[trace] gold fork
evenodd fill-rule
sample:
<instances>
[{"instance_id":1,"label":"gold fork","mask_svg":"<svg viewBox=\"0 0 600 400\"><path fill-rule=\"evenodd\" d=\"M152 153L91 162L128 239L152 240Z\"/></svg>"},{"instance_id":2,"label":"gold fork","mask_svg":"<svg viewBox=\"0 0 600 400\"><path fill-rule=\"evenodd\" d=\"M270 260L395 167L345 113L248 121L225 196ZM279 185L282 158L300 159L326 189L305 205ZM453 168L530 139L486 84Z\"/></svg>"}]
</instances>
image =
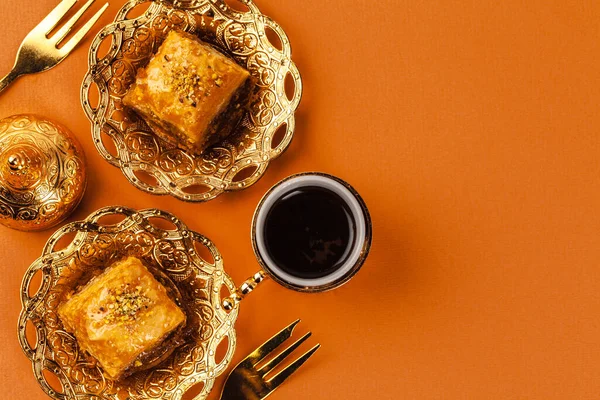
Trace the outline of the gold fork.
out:
<instances>
[{"instance_id":1,"label":"gold fork","mask_svg":"<svg viewBox=\"0 0 600 400\"><path fill-rule=\"evenodd\" d=\"M0 93L16 79L23 75L42 72L54 67L67 57L77 45L91 29L108 7L108 3L103 6L76 34L59 49L60 45L86 10L92 5L95 0L90 0L75 14L69 20L60 30L50 37L48 37L50 33L76 4L78 0L63 0L47 17L28 34L22 43L17 54L15 65L10 73L0 81Z\"/></svg>"},{"instance_id":2,"label":"gold fork","mask_svg":"<svg viewBox=\"0 0 600 400\"><path fill-rule=\"evenodd\" d=\"M295 327L301 320L297 320L274 336L244 359L230 372L223 389L220 400L261 400L266 398L288 378L320 348L319 343L295 361L275 375L267 379L267 375L307 339L312 335L310 331L278 355L260 367L257 365L290 337Z\"/></svg>"}]
</instances>

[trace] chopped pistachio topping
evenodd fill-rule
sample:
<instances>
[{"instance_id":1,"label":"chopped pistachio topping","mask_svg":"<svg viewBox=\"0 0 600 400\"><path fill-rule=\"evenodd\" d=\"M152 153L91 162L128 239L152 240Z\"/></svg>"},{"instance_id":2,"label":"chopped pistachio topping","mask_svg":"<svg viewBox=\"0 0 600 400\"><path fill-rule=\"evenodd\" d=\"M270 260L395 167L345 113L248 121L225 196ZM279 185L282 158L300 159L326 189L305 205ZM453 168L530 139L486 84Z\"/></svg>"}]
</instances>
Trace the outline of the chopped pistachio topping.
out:
<instances>
[{"instance_id":1,"label":"chopped pistachio topping","mask_svg":"<svg viewBox=\"0 0 600 400\"><path fill-rule=\"evenodd\" d=\"M121 285L118 289L110 289L109 292L108 302L104 303L98 310L102 313L106 313L103 319L105 323L124 323L134 321L141 310L147 310L150 306L151 300L142 293L142 286L136 286L126 283Z\"/></svg>"},{"instance_id":2,"label":"chopped pistachio topping","mask_svg":"<svg viewBox=\"0 0 600 400\"><path fill-rule=\"evenodd\" d=\"M223 76L215 72L205 71L198 71L195 66L191 66L184 61L175 60L165 55L164 60L168 63L175 63L172 69L172 74L169 78L169 85L174 87L178 95L179 102L188 104L193 107L197 107L202 94L206 97L210 96L212 90L215 86L220 88L223 84ZM214 71L211 65L207 65L210 70Z\"/></svg>"}]
</instances>

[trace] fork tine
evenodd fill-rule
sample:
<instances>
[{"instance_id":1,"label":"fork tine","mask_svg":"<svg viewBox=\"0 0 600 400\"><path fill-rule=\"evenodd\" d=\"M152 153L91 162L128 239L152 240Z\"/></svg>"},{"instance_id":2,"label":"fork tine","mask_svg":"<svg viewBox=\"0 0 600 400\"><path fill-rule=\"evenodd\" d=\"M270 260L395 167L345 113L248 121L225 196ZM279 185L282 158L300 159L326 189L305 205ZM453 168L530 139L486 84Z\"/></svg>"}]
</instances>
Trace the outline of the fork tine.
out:
<instances>
[{"instance_id":1,"label":"fork tine","mask_svg":"<svg viewBox=\"0 0 600 400\"><path fill-rule=\"evenodd\" d=\"M95 0L90 0L79 10L78 10L76 14L71 17L67 23L58 31L54 37L58 39L55 41L56 47L62 42L72 29L77 22L88 8L93 4Z\"/></svg>"},{"instance_id":2,"label":"fork tine","mask_svg":"<svg viewBox=\"0 0 600 400\"><path fill-rule=\"evenodd\" d=\"M308 332L302 337L282 352L276 357L271 360L258 370L258 372L264 375L268 373L279 364L287 357L306 340L311 336L311 332Z\"/></svg>"},{"instance_id":3,"label":"fork tine","mask_svg":"<svg viewBox=\"0 0 600 400\"><path fill-rule=\"evenodd\" d=\"M68 13L71 8L76 4L77 0L63 0L51 13L38 24L34 30L42 30L44 35L48 35L58 24L63 17Z\"/></svg>"},{"instance_id":4,"label":"fork tine","mask_svg":"<svg viewBox=\"0 0 600 400\"><path fill-rule=\"evenodd\" d=\"M246 358L244 361L249 360L255 365L267 356L271 352L276 348L281 345L284 341L290 338L295 326L301 321L298 319L278 333L258 348L248 356Z\"/></svg>"},{"instance_id":5,"label":"fork tine","mask_svg":"<svg viewBox=\"0 0 600 400\"><path fill-rule=\"evenodd\" d=\"M271 390L275 390L279 386L296 371L320 348L320 344L316 344L312 349L307 352L294 362L288 366L272 378L266 382Z\"/></svg>"},{"instance_id":6,"label":"fork tine","mask_svg":"<svg viewBox=\"0 0 600 400\"><path fill-rule=\"evenodd\" d=\"M67 42L65 44L61 50L64 54L70 53L92 28L96 23L109 6L107 2L78 32Z\"/></svg>"}]
</instances>

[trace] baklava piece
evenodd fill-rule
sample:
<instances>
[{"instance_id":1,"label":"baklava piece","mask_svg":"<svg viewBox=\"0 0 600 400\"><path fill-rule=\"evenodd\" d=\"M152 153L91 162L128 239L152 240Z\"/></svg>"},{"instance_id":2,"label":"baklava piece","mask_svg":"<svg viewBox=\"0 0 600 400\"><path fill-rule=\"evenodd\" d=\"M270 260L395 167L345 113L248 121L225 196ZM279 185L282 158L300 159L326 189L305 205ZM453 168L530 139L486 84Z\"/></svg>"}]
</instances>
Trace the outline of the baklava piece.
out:
<instances>
[{"instance_id":1,"label":"baklava piece","mask_svg":"<svg viewBox=\"0 0 600 400\"><path fill-rule=\"evenodd\" d=\"M96 359L110 378L115 380L151 366L150 360L155 360L175 350L164 345L181 331L187 317L169 296L166 290L137 258L130 257L112 265L100 275L93 279L77 293L59 307L58 314L66 330L74 335L81 349L86 351ZM163 354L155 354L158 350Z\"/></svg>"},{"instance_id":2,"label":"baklava piece","mask_svg":"<svg viewBox=\"0 0 600 400\"><path fill-rule=\"evenodd\" d=\"M145 68L138 69L135 82L123 99L123 103L141 115L153 131L164 140L197 154L202 152L205 148L223 139L233 131L243 115L249 100L251 81L249 72L212 47L191 34L175 31L171 31Z\"/></svg>"}]
</instances>

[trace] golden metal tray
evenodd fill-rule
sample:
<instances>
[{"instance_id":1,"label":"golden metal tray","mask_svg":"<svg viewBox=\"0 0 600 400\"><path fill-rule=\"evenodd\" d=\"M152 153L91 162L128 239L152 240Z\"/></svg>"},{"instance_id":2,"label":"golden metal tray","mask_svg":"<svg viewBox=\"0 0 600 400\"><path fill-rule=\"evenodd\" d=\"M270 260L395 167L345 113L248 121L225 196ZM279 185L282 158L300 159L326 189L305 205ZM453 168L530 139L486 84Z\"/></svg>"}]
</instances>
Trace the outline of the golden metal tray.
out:
<instances>
[{"instance_id":1,"label":"golden metal tray","mask_svg":"<svg viewBox=\"0 0 600 400\"><path fill-rule=\"evenodd\" d=\"M185 201L199 202L211 200L226 191L241 190L255 183L264 173L270 161L281 155L291 142L295 126L294 113L299 104L302 91L301 77L291 58L290 42L281 27L268 17L262 14L252 0L238 0L247 11L239 11L232 8L223 0L181 0L154 2L140 17L130 18L146 0L131 0L118 12L115 22L102 29L92 43L89 54L89 70L84 79L81 92L82 105L91 122L94 142L100 154L111 164L119 168L132 184L143 191L160 195L168 194ZM235 132L228 139L208 149L200 156L191 155L158 139L140 118L124 109L121 100L135 77L136 69L145 64L171 29L190 31L215 46L250 71L258 84L245 116ZM93 91L98 91L99 100L93 98Z\"/></svg>"},{"instance_id":2,"label":"golden metal tray","mask_svg":"<svg viewBox=\"0 0 600 400\"><path fill-rule=\"evenodd\" d=\"M169 213L154 209L137 211L122 207L108 207L99 210L83 221L68 224L53 234L47 243L41 256L27 270L21 286L22 309L18 324L18 336L23 350L32 363L35 377L47 395L56 400L72 400L84 398L103 400L181 399L184 393L194 385L204 384L195 400L205 399L213 386L215 378L224 372L232 359L236 343L234 326L239 308L226 312L221 306L222 288L228 296L236 290L233 281L223 270L223 261L216 247L205 237L191 230L181 221ZM187 314L188 326L192 334L185 344L174 351L172 355L156 367L117 381L109 380L91 356L79 350L75 338L64 330L57 316L57 308L67 294L80 284L82 276L88 275L126 255L134 255L144 260L155 272L155 276L165 285L175 285L182 297L181 302ZM58 390L44 371L48 371L58 378L63 390ZM27 334L28 323L33 324L38 339L34 342ZM32 282L35 274L41 274L41 286L37 291ZM226 355L217 354L217 348L227 338Z\"/></svg>"}]
</instances>

